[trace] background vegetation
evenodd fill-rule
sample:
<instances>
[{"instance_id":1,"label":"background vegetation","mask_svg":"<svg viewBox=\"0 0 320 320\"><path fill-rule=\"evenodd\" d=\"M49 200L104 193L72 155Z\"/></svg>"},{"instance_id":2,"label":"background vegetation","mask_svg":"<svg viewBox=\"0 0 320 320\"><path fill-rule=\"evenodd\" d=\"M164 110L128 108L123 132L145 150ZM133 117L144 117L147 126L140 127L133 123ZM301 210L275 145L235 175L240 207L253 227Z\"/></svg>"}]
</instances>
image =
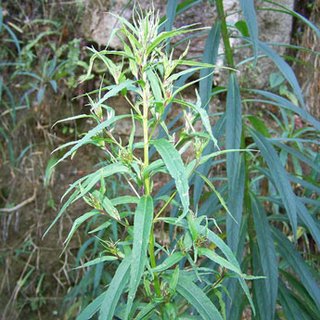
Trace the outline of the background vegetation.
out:
<instances>
[{"instance_id":1,"label":"background vegetation","mask_svg":"<svg viewBox=\"0 0 320 320\"><path fill-rule=\"evenodd\" d=\"M1 71L0 84L1 108L1 228L3 244L1 250L1 306L3 319L44 318L86 319L95 312L103 319L115 313L118 318L183 319L189 318L220 319L319 319L319 267L319 121L306 111L305 99L290 64L302 62L296 52L306 52L316 57L320 54L291 44L288 56L279 57L269 44L260 41L255 13L254 1L240 1L243 18L234 25L227 25L222 0L213 2L219 18L208 32L202 57L169 59L171 37L186 33L186 39L202 35L204 30L173 29L176 16L196 5L199 1L168 1L166 18L160 16L160 37L151 15L134 26L123 20L122 37L129 39L123 52L107 51L94 45L90 51L84 47L93 45L77 34L84 8L81 2L66 3L24 2L16 1L2 3L0 10ZM258 90L242 79L236 71L242 63L254 69L266 55L277 67L279 72L270 74L268 87ZM107 100L118 94L132 103L132 135L120 137L110 124L126 117L117 113L117 100ZM211 87L220 41L224 44L224 65L230 69L221 69L224 80L219 86ZM295 16L300 25L307 25L315 37L319 37L319 29L300 15L270 1L271 9ZM238 61L230 44L230 37L238 38L238 50L246 50L244 61ZM42 236L58 212L66 217L58 221L42 241ZM69 185L72 196L61 206L58 200ZM100 173L112 166L115 176L101 179ZM184 100L181 87L194 94L194 101ZM141 253L140 259L130 260L130 250ZM144 222L143 210L156 213ZM132 308L125 307L128 287ZM140 112L145 100L149 101L148 112ZM74 158L54 166L76 151ZM208 107L212 99L217 104L214 111ZM112 290L112 308L106 308ZM141 138L147 147L141 152ZM70 149L66 152L61 146L63 142ZM70 120L51 126L63 118ZM253 281L251 275L265 277ZM232 148L242 152L225 152ZM150 55L139 61L147 51ZM58 146L56 154L49 153Z\"/></svg>"}]
</instances>

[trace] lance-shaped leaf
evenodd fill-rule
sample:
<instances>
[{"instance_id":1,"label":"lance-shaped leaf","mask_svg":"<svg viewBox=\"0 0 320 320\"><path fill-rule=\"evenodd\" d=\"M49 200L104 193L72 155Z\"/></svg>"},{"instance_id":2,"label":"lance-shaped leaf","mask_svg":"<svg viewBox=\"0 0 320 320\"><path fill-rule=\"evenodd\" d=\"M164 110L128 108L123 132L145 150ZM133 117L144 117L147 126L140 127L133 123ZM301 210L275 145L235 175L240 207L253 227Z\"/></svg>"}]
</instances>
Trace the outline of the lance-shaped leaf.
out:
<instances>
[{"instance_id":1,"label":"lance-shaped leaf","mask_svg":"<svg viewBox=\"0 0 320 320\"><path fill-rule=\"evenodd\" d=\"M320 248L320 230L319 221L316 221L315 219L310 213L302 202L297 196L296 198L296 202L298 215L301 220L303 223L308 229L319 248Z\"/></svg>"},{"instance_id":2,"label":"lance-shaped leaf","mask_svg":"<svg viewBox=\"0 0 320 320\"><path fill-rule=\"evenodd\" d=\"M280 282L279 289L279 301L283 309L283 314L284 312L285 319L296 320L307 320L318 319L316 318L311 318L305 311L302 305L298 302L284 284Z\"/></svg>"},{"instance_id":3,"label":"lance-shaped leaf","mask_svg":"<svg viewBox=\"0 0 320 320\"><path fill-rule=\"evenodd\" d=\"M320 308L320 288L316 280L312 274L308 266L301 256L290 242L281 232L274 228L272 230L273 236L276 242L276 248L279 253L284 260L292 269L300 279L302 283L310 295L313 299L319 310Z\"/></svg>"},{"instance_id":4,"label":"lance-shaped leaf","mask_svg":"<svg viewBox=\"0 0 320 320\"><path fill-rule=\"evenodd\" d=\"M101 304L100 312L99 316L99 320L113 319L115 310L121 295L123 292L129 280L130 272L131 256L127 256L120 264L114 276L106 293L105 294Z\"/></svg>"},{"instance_id":5,"label":"lance-shaped leaf","mask_svg":"<svg viewBox=\"0 0 320 320\"><path fill-rule=\"evenodd\" d=\"M76 269L78 269L88 267L99 264L103 262L108 262L118 260L118 257L112 256L102 256L100 257L87 262L80 266L75 268Z\"/></svg>"},{"instance_id":6,"label":"lance-shaped leaf","mask_svg":"<svg viewBox=\"0 0 320 320\"><path fill-rule=\"evenodd\" d=\"M207 239L216 245L222 252L226 257L229 262L240 270L241 269L239 264L234 254L228 245L218 236L213 232L206 227L198 225L198 231L202 234L207 237ZM255 314L255 308L250 294L249 289L245 281L242 277L237 277L238 281L244 292L249 302L254 314Z\"/></svg>"},{"instance_id":7,"label":"lance-shaped leaf","mask_svg":"<svg viewBox=\"0 0 320 320\"><path fill-rule=\"evenodd\" d=\"M142 275L144 271L147 258L147 251L152 224L153 216L153 199L149 196L143 196L140 200L136 209L134 217L133 236L133 243L131 265L130 280L129 285L129 289L125 319L128 319L129 314L131 310L134 298L140 282Z\"/></svg>"},{"instance_id":8,"label":"lance-shaped leaf","mask_svg":"<svg viewBox=\"0 0 320 320\"><path fill-rule=\"evenodd\" d=\"M92 217L100 213L99 212L98 210L93 210L91 211L86 213L81 216L75 220L69 233L65 241L64 242L65 248L67 247L72 237L77 230L83 222ZM65 250L64 248L63 252Z\"/></svg>"},{"instance_id":9,"label":"lance-shaped leaf","mask_svg":"<svg viewBox=\"0 0 320 320\"><path fill-rule=\"evenodd\" d=\"M97 182L99 182L101 178L105 178L113 175L117 173L129 173L128 168L121 164L115 163L102 168L91 174L78 180L78 184L76 183L72 184L72 186L67 190L66 194L77 187L80 181L82 188L75 191L69 198L62 207L54 220L51 224L46 231L43 236L44 237L58 220L70 205L82 197L86 194L95 186Z\"/></svg>"},{"instance_id":10,"label":"lance-shaped leaf","mask_svg":"<svg viewBox=\"0 0 320 320\"><path fill-rule=\"evenodd\" d=\"M56 164L57 164L65 159L76 151L82 146L91 142L91 139L101 132L104 129L108 127L114 123L129 116L130 115L119 115L106 120L98 125L94 128L89 131L84 137L77 142L77 144L72 147Z\"/></svg>"},{"instance_id":11,"label":"lance-shaped leaf","mask_svg":"<svg viewBox=\"0 0 320 320\"><path fill-rule=\"evenodd\" d=\"M180 274L176 289L178 293L182 295L190 304L193 307L198 311L203 320L224 320L218 310L205 293L195 284L192 281L189 277Z\"/></svg>"},{"instance_id":12,"label":"lance-shaped leaf","mask_svg":"<svg viewBox=\"0 0 320 320\"><path fill-rule=\"evenodd\" d=\"M218 21L212 26L210 31L206 40L204 51L202 59L202 62L212 64L212 65L216 64L220 39L221 23ZM213 68L204 68L206 69L201 69L200 73L199 92L201 99L202 104L201 107L203 108L207 108L211 97L212 86L213 72L212 74Z\"/></svg>"},{"instance_id":13,"label":"lance-shaped leaf","mask_svg":"<svg viewBox=\"0 0 320 320\"><path fill-rule=\"evenodd\" d=\"M295 95L299 101L302 107L305 107L305 105L301 89L298 82L296 77L292 69L285 61L282 57L281 57L272 49L265 43L260 41L259 43L259 47L261 51L265 54L275 63L279 70L286 79L290 84L293 90Z\"/></svg>"},{"instance_id":14,"label":"lance-shaped leaf","mask_svg":"<svg viewBox=\"0 0 320 320\"><path fill-rule=\"evenodd\" d=\"M99 201L100 204L106 213L114 219L119 221L120 219L121 221L120 216L118 211L114 206L112 202L107 196L100 194L100 192L96 190L92 193L92 196L97 200L95 201Z\"/></svg>"},{"instance_id":15,"label":"lance-shaped leaf","mask_svg":"<svg viewBox=\"0 0 320 320\"><path fill-rule=\"evenodd\" d=\"M255 57L257 57L258 49L258 27L256 13L255 9L254 2L253 0L240 0L240 3L243 15L248 27L250 36L253 46L253 50Z\"/></svg>"},{"instance_id":16,"label":"lance-shaped leaf","mask_svg":"<svg viewBox=\"0 0 320 320\"><path fill-rule=\"evenodd\" d=\"M180 262L185 256L186 255L181 252L174 252L173 254L169 256L159 265L155 268L151 269L153 273L154 272L161 272L166 270Z\"/></svg>"},{"instance_id":17,"label":"lance-shaped leaf","mask_svg":"<svg viewBox=\"0 0 320 320\"><path fill-rule=\"evenodd\" d=\"M272 320L275 312L278 288L278 264L274 244L266 214L263 208L256 198L252 196L251 199L252 208L259 250L259 254L257 259L261 260L257 263L261 266L264 275L266 279L258 281L257 285L261 285L259 290L263 290L264 301L258 300L259 307L257 308L260 312L261 319L268 320Z\"/></svg>"},{"instance_id":18,"label":"lance-shaped leaf","mask_svg":"<svg viewBox=\"0 0 320 320\"><path fill-rule=\"evenodd\" d=\"M244 172L242 163L239 152L227 153L227 166L228 188L228 207L232 215L236 221L235 221L229 216L226 217L227 236L228 244L235 253L237 248L242 213L244 182ZM237 79L235 73L230 73L229 80L226 107L226 149L239 149L241 140L242 130L242 111L240 91Z\"/></svg>"},{"instance_id":19,"label":"lance-shaped leaf","mask_svg":"<svg viewBox=\"0 0 320 320\"><path fill-rule=\"evenodd\" d=\"M190 200L189 199L189 190L188 179L185 167L179 153L170 142L164 139L159 139L152 142L158 152L163 160L170 174L175 181L176 187L179 194L180 198L183 208L183 213L181 219L188 213L189 209Z\"/></svg>"},{"instance_id":20,"label":"lance-shaped leaf","mask_svg":"<svg viewBox=\"0 0 320 320\"><path fill-rule=\"evenodd\" d=\"M274 100L272 101L261 101L262 103L268 103L273 104L287 110L289 110L297 114L303 119L311 124L318 130L320 130L320 122L309 114L308 112L292 103L292 102L280 96L270 92L261 90L249 90L252 92L263 96L269 99ZM254 100L260 101L256 99Z\"/></svg>"},{"instance_id":21,"label":"lance-shaped leaf","mask_svg":"<svg viewBox=\"0 0 320 320\"><path fill-rule=\"evenodd\" d=\"M104 299L106 292L104 292L101 294L82 310L80 314L77 316L76 320L87 320L92 318L98 311Z\"/></svg>"},{"instance_id":22,"label":"lance-shaped leaf","mask_svg":"<svg viewBox=\"0 0 320 320\"><path fill-rule=\"evenodd\" d=\"M292 190L289 179L287 173L283 167L282 168L281 162L276 152L269 141L256 131L252 129L249 129L252 136L257 146L260 150L263 157L269 167L273 182L278 191L286 210L291 223L294 235L296 235L297 227L297 218L296 197Z\"/></svg>"},{"instance_id":23,"label":"lance-shaped leaf","mask_svg":"<svg viewBox=\"0 0 320 320\"><path fill-rule=\"evenodd\" d=\"M199 202L199 201L202 194L204 183L203 179L198 175L197 174L194 178L194 191L193 202L194 200L194 205L196 208ZM225 115L221 116L223 117L220 117L216 124L213 126L212 131L213 136L218 140L222 133L224 129L225 119ZM201 173L202 175L207 176L212 166L212 163L213 162L209 161L198 167L197 172ZM207 155L212 153L215 149L215 146L213 142L209 142L209 143L204 150L203 155Z\"/></svg>"}]
</instances>

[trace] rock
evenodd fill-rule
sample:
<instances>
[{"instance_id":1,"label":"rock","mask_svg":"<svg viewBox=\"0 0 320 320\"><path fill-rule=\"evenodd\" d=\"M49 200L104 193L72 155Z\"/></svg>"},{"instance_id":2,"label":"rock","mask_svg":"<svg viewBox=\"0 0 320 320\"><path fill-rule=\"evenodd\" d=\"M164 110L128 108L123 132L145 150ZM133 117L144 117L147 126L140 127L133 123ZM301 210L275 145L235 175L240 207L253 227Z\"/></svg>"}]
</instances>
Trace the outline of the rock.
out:
<instances>
[{"instance_id":1,"label":"rock","mask_svg":"<svg viewBox=\"0 0 320 320\"><path fill-rule=\"evenodd\" d=\"M102 46L106 45L112 32L117 25L117 18L110 13L116 14L130 20L132 16L133 6L133 1L123 0L111 1L113 0L86 0L86 6L84 20L82 27L83 32L85 36ZM260 39L268 42L289 43L290 39L292 20L292 16L273 11L257 10ZM211 26L216 19L216 15L215 8L211 1L205 0L191 7L186 10L177 17L174 23L175 28L190 24L197 23L202 27ZM276 71L276 67L271 63L269 59L260 59L257 67L253 67L253 63L248 63L240 68L241 74L240 81L243 86L253 86L257 88L265 87L268 83L268 77L272 72ZM205 34L191 39L189 53L189 57L199 57L203 51L206 36ZM224 0L224 6L227 13L235 12L237 13L227 16L228 23L233 24L240 19L239 14L239 1L233 0ZM160 16L164 16L166 8L166 1L160 0L153 0L154 8L159 11ZM236 53L236 59L238 63L252 54L249 50L241 50ZM117 37L113 37L109 45L114 49L121 49L121 44ZM184 42L175 48L176 57L185 50L188 43ZM140 0L140 5L143 10L152 8L152 2L144 0ZM278 2L292 9L295 0L279 0ZM272 5L260 0L256 2L256 8L261 8L272 7ZM285 47L278 46L274 49L280 54L284 53ZM181 41L183 37L177 37L172 41L174 45ZM232 39L232 46L239 44L238 40ZM224 61L219 61L218 64L222 65ZM225 82L222 76L220 82ZM223 52L222 46L219 53Z\"/></svg>"}]
</instances>

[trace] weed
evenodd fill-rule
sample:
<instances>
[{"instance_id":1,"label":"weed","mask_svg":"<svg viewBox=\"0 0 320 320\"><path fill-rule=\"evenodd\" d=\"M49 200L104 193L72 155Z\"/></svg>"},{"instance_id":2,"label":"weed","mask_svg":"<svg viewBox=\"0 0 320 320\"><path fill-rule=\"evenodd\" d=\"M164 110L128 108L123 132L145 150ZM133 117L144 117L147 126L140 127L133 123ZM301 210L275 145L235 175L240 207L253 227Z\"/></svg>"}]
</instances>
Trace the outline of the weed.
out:
<instances>
[{"instance_id":1,"label":"weed","mask_svg":"<svg viewBox=\"0 0 320 320\"><path fill-rule=\"evenodd\" d=\"M82 254L91 244L97 256L81 265L89 270L83 279L93 282L98 296L80 312L77 319L88 319L99 312L99 319L174 319L196 317L204 319L240 319L249 304L252 310L252 317L257 319L296 318L303 314L307 318L317 318L320 293L316 280L313 260L305 261L299 251L297 239L320 244L319 224L316 219L319 206L317 180L319 172L318 157L310 144L316 144L320 123L307 113L300 87L290 66L267 44L259 40L257 20L253 1L240 1L244 20L240 23L246 31L241 38L252 47L257 64L261 53L276 63L282 78L270 76L272 89L280 86L280 93L240 88L222 0L216 0L218 19L209 32L203 62L186 60L187 49L178 59L168 50L170 38L200 30L192 26L171 30L179 1L171 1L167 25L161 25L157 15L152 11L144 14L136 12L132 23L120 17L121 26L118 35L123 44L123 51L93 50L87 77L89 77L95 60L103 61L114 83L88 93L91 109L91 115L79 115L65 120L91 118L98 124L79 140L61 147L71 147L60 159L58 163L75 154L81 146L91 144L99 148L104 155L104 161L100 168L74 182L66 192L67 199L53 223L77 200L84 199L93 209L77 218L66 240L66 245L81 224L102 219L102 224L89 232L98 233L97 239L88 239L81 249ZM282 119L275 119L279 127L273 132L254 114L244 114L242 107L243 102L248 104L247 113L258 104L276 105L281 111ZM215 67L220 36L224 44L228 76L227 87L212 91L212 71ZM212 127L207 111L208 101L222 91L226 93L226 110ZM110 177L126 181L130 192L112 197L108 196L106 186ZM129 139L125 142L116 135L115 125L121 125L125 119L132 119L132 129ZM119 115L108 99L121 95L130 106L130 113ZM184 110L183 126L170 126L167 116L174 107ZM196 103L183 100L183 90L199 83ZM289 120L293 114L298 115L309 126L300 132ZM268 10L280 10L287 14L298 15L281 5L268 1L275 6ZM103 272L109 280L108 288L99 290L99 281ZM158 188L156 181L165 174L171 180ZM116 237L111 241L104 232L110 227L114 228ZM200 72L200 79L185 83L186 77ZM225 169L218 173L213 169L222 163ZM201 120L202 130L196 129L196 120ZM120 56L120 62L113 62L112 56ZM138 128L142 133L142 140L136 137ZM250 288L245 280L254 280ZM183 157L188 149L189 157ZM283 137L277 138L279 130ZM311 132L310 139L304 138Z\"/></svg>"}]
</instances>

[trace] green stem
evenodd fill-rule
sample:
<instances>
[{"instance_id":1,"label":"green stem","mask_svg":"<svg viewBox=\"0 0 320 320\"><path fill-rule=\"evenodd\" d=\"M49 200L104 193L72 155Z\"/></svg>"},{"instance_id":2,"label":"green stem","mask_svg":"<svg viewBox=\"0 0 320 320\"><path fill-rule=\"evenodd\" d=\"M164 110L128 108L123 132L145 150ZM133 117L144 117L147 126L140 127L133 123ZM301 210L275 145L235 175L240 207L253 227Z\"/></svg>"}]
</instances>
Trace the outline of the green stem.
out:
<instances>
[{"instance_id":1,"label":"green stem","mask_svg":"<svg viewBox=\"0 0 320 320\"><path fill-rule=\"evenodd\" d=\"M149 102L149 95L145 88L144 90L143 97L143 126L144 148L144 168L148 167L149 163L149 131L148 124ZM152 268L156 268L156 261L154 249L155 244L154 233L154 224L153 222L151 229L150 237L149 242L149 249L150 263ZM161 292L159 278L157 272L154 275L154 288L157 296L161 298ZM144 195L150 195L151 191L151 187L150 178L148 174L144 179ZM146 83L147 79L144 79Z\"/></svg>"},{"instance_id":2,"label":"green stem","mask_svg":"<svg viewBox=\"0 0 320 320\"><path fill-rule=\"evenodd\" d=\"M230 38L229 38L227 26L224 9L223 2L223 0L216 0L216 6L219 20L221 21L221 32L224 45L225 49L225 54L227 65L228 67L233 68L234 68L234 64L233 53L230 42ZM230 72L234 72L231 69Z\"/></svg>"}]
</instances>

